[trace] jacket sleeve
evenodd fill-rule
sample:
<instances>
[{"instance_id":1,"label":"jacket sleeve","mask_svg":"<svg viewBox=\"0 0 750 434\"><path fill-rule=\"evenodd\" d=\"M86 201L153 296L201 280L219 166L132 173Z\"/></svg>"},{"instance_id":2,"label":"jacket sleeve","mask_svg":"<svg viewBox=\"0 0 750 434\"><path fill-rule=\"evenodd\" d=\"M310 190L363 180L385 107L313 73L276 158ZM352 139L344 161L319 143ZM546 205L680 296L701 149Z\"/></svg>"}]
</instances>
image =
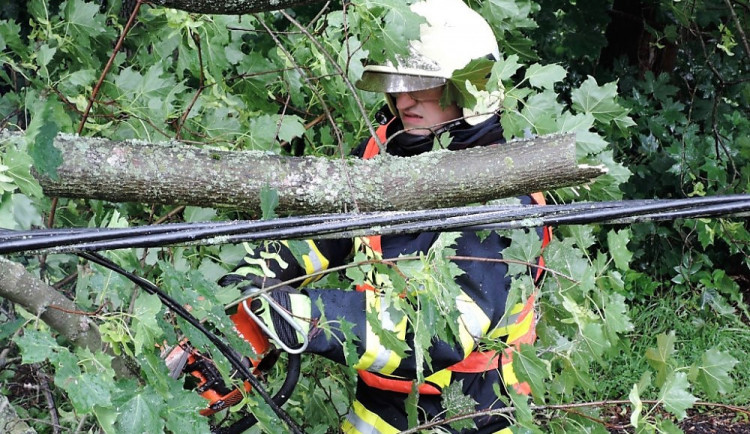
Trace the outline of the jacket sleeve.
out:
<instances>
[{"instance_id":1,"label":"jacket sleeve","mask_svg":"<svg viewBox=\"0 0 750 434\"><path fill-rule=\"evenodd\" d=\"M330 324L343 321L352 325L351 331L358 339L354 342L346 342L344 335L338 327L330 327L331 331L328 335L314 325L311 330L308 351L319 354L341 363L345 363L344 343L356 347L357 364L353 367L381 374L412 378L416 378L416 362L413 354L414 336L406 320L394 321L388 311L383 308L382 297L374 291L317 290L305 291L311 300L313 323L323 314ZM460 331L459 342L453 343L443 342L433 338L431 348L427 351L433 364L423 367L426 374L438 371L463 360L475 349L477 339L488 335L499 322L504 313L509 286L506 263L494 261L483 261L481 258L501 259L501 250L507 245L507 240L494 233L481 240L474 232L465 232L457 239L456 256L480 258L480 260L464 260L455 262L463 273L455 279L462 290L455 303L459 313L457 326ZM368 320L367 311L375 311L379 320L379 326L390 330L410 348L406 357L400 357L381 343ZM436 237L436 234L424 233L418 237Z\"/></svg>"}]
</instances>

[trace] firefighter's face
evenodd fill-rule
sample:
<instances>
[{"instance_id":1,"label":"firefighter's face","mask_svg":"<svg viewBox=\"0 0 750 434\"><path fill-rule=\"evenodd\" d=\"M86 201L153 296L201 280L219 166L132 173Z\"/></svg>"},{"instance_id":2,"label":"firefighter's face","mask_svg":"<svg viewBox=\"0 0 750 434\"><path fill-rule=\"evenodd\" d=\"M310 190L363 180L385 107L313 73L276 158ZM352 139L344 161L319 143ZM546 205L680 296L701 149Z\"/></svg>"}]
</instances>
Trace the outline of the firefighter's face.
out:
<instances>
[{"instance_id":1,"label":"firefighter's face","mask_svg":"<svg viewBox=\"0 0 750 434\"><path fill-rule=\"evenodd\" d=\"M391 94L405 129L408 133L418 135L427 135L447 122L461 117L461 109L455 104L445 107L440 107L440 100L443 91L443 87L438 87L429 89L412 92L395 93Z\"/></svg>"}]
</instances>

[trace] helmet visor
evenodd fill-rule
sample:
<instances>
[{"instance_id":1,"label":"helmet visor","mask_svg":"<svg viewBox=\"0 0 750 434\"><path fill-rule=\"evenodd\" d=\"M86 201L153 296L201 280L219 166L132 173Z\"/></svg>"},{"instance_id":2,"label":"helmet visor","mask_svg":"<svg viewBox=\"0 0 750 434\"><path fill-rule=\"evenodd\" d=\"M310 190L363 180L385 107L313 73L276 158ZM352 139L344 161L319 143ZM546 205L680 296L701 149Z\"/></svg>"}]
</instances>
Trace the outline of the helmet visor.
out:
<instances>
[{"instance_id":1,"label":"helmet visor","mask_svg":"<svg viewBox=\"0 0 750 434\"><path fill-rule=\"evenodd\" d=\"M364 71L361 79L354 85L361 90L376 92L391 93L410 92L433 88L441 86L446 83L446 79L441 77L405 74L401 74L392 72L368 71Z\"/></svg>"}]
</instances>

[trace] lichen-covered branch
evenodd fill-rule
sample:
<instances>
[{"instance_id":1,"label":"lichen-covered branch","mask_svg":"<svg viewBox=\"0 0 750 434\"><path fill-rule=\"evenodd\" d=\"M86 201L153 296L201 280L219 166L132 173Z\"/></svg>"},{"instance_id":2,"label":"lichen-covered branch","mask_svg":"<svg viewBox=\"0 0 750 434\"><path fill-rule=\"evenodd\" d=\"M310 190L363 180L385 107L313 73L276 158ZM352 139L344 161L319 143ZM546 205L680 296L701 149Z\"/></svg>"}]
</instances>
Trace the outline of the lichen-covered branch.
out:
<instances>
[{"instance_id":1,"label":"lichen-covered branch","mask_svg":"<svg viewBox=\"0 0 750 434\"><path fill-rule=\"evenodd\" d=\"M233 15L246 14L283 9L298 5L320 3L322 0L151 0L153 4L195 13L216 14L226 14Z\"/></svg>"},{"instance_id":2,"label":"lichen-covered branch","mask_svg":"<svg viewBox=\"0 0 750 434\"><path fill-rule=\"evenodd\" d=\"M310 157L285 157L263 152L233 152L204 149L176 143L151 144L139 142L119 142L59 134L54 145L61 150L64 160L58 168L58 180L36 175L46 194L52 196L99 199L117 202L136 202L209 206L232 206L256 211L260 209L260 191L265 188L275 189L279 198L277 212L285 214L331 213L356 210L369 211L410 210L458 206L537 191L585 183L606 171L600 167L579 166L575 159L575 139L573 135L554 135L459 151L436 151L409 158L379 157L370 160ZM356 180L353 186L346 182L347 174Z\"/></svg>"}]
</instances>

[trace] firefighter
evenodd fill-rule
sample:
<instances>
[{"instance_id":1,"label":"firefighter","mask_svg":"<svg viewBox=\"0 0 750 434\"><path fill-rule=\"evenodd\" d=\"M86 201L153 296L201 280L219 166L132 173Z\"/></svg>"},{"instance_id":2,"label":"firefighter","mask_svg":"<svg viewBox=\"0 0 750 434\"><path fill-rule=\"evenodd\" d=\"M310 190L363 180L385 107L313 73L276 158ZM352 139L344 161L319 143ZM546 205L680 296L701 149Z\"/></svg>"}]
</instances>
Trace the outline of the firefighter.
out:
<instances>
[{"instance_id":1,"label":"firefighter","mask_svg":"<svg viewBox=\"0 0 750 434\"><path fill-rule=\"evenodd\" d=\"M394 322L384 303L377 278L356 290L304 289L311 278L301 284L302 291L287 287L270 291L270 298L292 314L297 324L296 330L260 297L254 299L251 310L258 314L263 326L284 348L299 349L304 334L309 338L304 352L318 354L345 365L344 334L334 328L329 336L319 330L317 321L323 314L329 321L344 320L353 326L357 354L355 366L359 373L356 398L342 427L343 431L355 433L394 433L408 428L405 401L414 386L419 390L419 415L422 421L444 416L441 391L450 384L460 382L464 394L475 400L477 411L504 407L496 392L511 388L528 395L528 385L519 382L513 371L512 352L522 343L532 343L535 338L534 296L506 310L506 302L510 285L506 263L476 260L456 262L463 273L455 279L462 292L457 299L459 342L434 342L429 351L431 365L424 384L413 385L417 370L412 352L403 358L380 343L366 312L375 312L381 327L389 329L413 348L413 332L405 319ZM497 110L502 100L489 95L475 107L461 107L454 102L440 105L443 91L452 73L478 58L499 59L498 46L492 30L484 19L459 0L423 0L410 7L427 21L420 26L420 40L410 44L410 55L393 64L366 66L357 87L364 90L384 93L393 117L376 130L381 142L388 140L387 154L408 157L432 150L435 137L447 133L452 139L447 148L453 150L504 142ZM427 232L417 234L370 237L352 240L307 241L309 250L298 262L284 243L269 243L259 251L253 252L233 272L222 279L222 284L237 284L242 288L266 287L271 280L258 277L259 259L275 282L293 279L349 262L353 251L363 251L373 258L389 258L426 252L438 238L438 233ZM482 237L472 232L462 232L455 246L457 256L498 259L510 241L494 232ZM508 418L503 416L481 416L474 419L478 433L510 432ZM504 352L482 351L476 341L486 337L504 339L508 344ZM370 137L352 152L362 158L374 158L379 150L376 140ZM524 203L536 202L530 197L522 197Z\"/></svg>"}]
</instances>

